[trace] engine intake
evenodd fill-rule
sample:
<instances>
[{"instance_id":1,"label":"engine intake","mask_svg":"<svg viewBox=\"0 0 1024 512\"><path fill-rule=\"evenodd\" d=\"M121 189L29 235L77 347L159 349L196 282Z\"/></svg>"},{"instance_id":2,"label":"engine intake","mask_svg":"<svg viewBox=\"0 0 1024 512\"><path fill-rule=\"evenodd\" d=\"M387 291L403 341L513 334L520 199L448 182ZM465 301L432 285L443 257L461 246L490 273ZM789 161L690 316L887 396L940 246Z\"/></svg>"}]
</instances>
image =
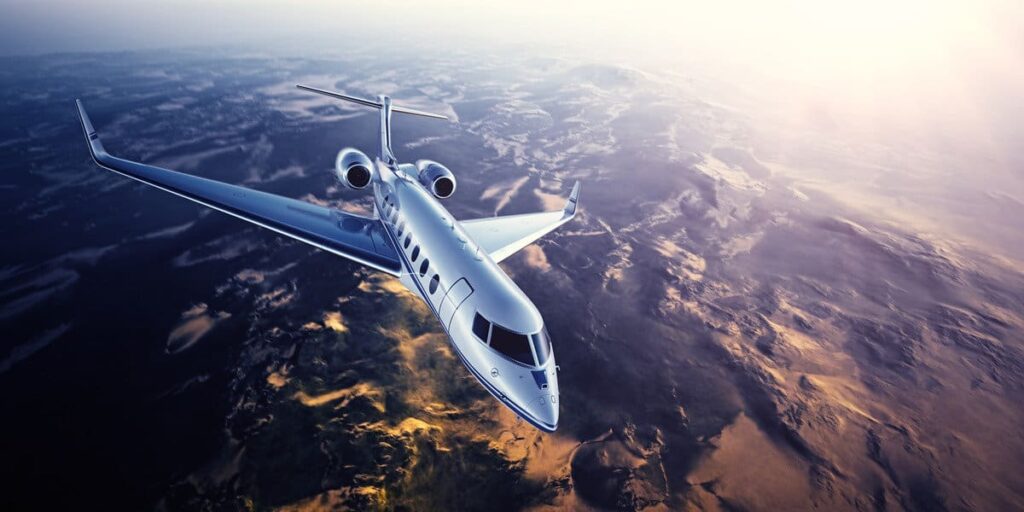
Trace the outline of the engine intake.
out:
<instances>
[{"instance_id":1,"label":"engine intake","mask_svg":"<svg viewBox=\"0 0 1024 512\"><path fill-rule=\"evenodd\" d=\"M359 150L352 148L345 148L340 151L337 156L335 170L337 179L348 188L359 190L363 189L371 183L375 172L375 166L369 157Z\"/></svg>"},{"instance_id":2,"label":"engine intake","mask_svg":"<svg viewBox=\"0 0 1024 512\"><path fill-rule=\"evenodd\" d=\"M454 174L446 167L436 162L428 160L419 160L416 165L418 170L418 181L425 187L437 198L442 199L449 197L453 194L456 188L457 184Z\"/></svg>"}]
</instances>

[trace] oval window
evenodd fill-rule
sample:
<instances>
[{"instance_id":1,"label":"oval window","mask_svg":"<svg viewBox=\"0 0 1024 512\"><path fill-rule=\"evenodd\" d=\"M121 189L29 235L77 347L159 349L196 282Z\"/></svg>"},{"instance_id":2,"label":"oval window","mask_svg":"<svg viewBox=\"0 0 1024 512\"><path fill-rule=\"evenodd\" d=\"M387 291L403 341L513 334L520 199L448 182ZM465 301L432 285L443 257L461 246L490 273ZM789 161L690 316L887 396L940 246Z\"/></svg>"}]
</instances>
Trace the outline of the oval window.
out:
<instances>
[{"instance_id":1,"label":"oval window","mask_svg":"<svg viewBox=\"0 0 1024 512\"><path fill-rule=\"evenodd\" d=\"M420 267L419 272L420 277L424 277L429 267L429 259L425 258Z\"/></svg>"},{"instance_id":2,"label":"oval window","mask_svg":"<svg viewBox=\"0 0 1024 512\"><path fill-rule=\"evenodd\" d=\"M430 281L428 289L430 294L434 294L439 286L439 275L435 274Z\"/></svg>"},{"instance_id":3,"label":"oval window","mask_svg":"<svg viewBox=\"0 0 1024 512\"><path fill-rule=\"evenodd\" d=\"M406 249L410 246L412 234L411 233L408 233L404 242L404 248L406 248Z\"/></svg>"},{"instance_id":4,"label":"oval window","mask_svg":"<svg viewBox=\"0 0 1024 512\"><path fill-rule=\"evenodd\" d=\"M414 263L418 258L419 254L420 251L418 245L414 247L414 248L411 255L411 259Z\"/></svg>"}]
</instances>

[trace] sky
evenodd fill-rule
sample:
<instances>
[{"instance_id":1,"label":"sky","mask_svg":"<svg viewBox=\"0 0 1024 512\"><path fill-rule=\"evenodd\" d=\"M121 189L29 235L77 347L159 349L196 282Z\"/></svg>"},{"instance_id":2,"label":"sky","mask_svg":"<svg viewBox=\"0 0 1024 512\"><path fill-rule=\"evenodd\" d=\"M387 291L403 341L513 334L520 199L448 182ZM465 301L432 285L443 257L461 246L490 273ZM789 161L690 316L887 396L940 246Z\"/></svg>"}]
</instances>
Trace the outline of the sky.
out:
<instances>
[{"instance_id":1,"label":"sky","mask_svg":"<svg viewBox=\"0 0 1024 512\"><path fill-rule=\"evenodd\" d=\"M0 56L167 48L226 47L286 57L344 57L347 48L379 48L383 58L396 54L434 55L453 51L474 58L500 59L501 52L634 68L680 86L680 92L730 109L746 120L755 154L853 204L870 209L886 208L896 215L943 229L957 224L968 233L986 231L977 225L1000 227L986 240L1014 239L1013 253L1024 262L1024 239L1014 214L1024 210L1024 19L1023 0L753 0L679 1L519 0L510 2L377 0L278 2L266 0L95 0L0 0ZM1014 212L1002 211L1006 200L1016 206Z\"/></svg>"},{"instance_id":2,"label":"sky","mask_svg":"<svg viewBox=\"0 0 1024 512\"><path fill-rule=\"evenodd\" d=\"M489 47L632 66L682 77L699 74L723 80L762 99L753 115L771 116L777 122L803 118L809 109L826 110L849 130L889 138L910 134L963 143L973 151L993 156L997 166L1014 169L1024 165L1017 145L1024 135L1024 2L1017 0L807 0L722 0L713 2L632 0L623 2L526 0L502 3L461 0L418 2L401 0L276 2L265 0L175 0L162 2L143 0L0 0L0 55L229 45L264 51L284 51L303 55L367 41L396 52L451 51Z\"/></svg>"}]
</instances>

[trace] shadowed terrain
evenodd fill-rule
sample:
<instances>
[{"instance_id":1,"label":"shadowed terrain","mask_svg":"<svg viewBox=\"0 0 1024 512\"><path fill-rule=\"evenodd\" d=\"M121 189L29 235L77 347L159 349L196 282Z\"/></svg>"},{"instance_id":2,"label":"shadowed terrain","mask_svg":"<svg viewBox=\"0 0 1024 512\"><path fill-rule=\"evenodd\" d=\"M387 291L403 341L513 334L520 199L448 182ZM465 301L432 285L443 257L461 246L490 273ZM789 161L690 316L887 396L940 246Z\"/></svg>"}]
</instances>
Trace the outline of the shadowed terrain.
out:
<instances>
[{"instance_id":1,"label":"shadowed terrain","mask_svg":"<svg viewBox=\"0 0 1024 512\"><path fill-rule=\"evenodd\" d=\"M976 242L999 238L997 231L920 225L857 200L865 192L832 175L831 165L862 160L860 152L794 156L766 143L765 131L741 111L697 94L701 87L628 68L510 55L371 58L348 50L340 58L292 59L221 53L156 52L4 59L1 68L0 236L9 242L0 253L0 434L4 510L95 507L122 509L669 510L1007 510L1024 508L1024 282L1020 254ZM341 146L373 150L375 115L293 89L298 82L364 95L389 94L406 106L450 114L458 124L405 118L395 121L395 154L405 162L427 157L447 164L459 179L458 193L444 203L458 219L559 208L573 180L582 180L581 211L574 221L502 264L543 313L561 366L561 422L557 434L543 435L499 405L463 368L428 309L395 280L99 169L88 160L72 101L82 98L111 153L364 214L372 209L367 195L340 188L330 170ZM903 184L927 179L930 156L907 151L900 165L921 168ZM922 203L939 204L945 199L917 188Z\"/></svg>"}]
</instances>

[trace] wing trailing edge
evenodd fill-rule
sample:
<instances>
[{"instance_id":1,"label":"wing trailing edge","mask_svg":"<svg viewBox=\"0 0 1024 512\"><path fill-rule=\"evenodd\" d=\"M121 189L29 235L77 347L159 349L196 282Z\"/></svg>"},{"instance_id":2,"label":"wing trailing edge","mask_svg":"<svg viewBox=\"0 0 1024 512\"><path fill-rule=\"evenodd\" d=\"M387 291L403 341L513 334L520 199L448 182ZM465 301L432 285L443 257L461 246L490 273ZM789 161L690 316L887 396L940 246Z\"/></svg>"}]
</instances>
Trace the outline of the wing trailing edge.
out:
<instances>
[{"instance_id":1,"label":"wing trailing edge","mask_svg":"<svg viewBox=\"0 0 1024 512\"><path fill-rule=\"evenodd\" d=\"M395 276L401 275L401 264L395 249L381 233L380 221L293 199L115 157L107 153L81 101L76 100L79 116L91 156L97 165L114 172L289 237Z\"/></svg>"}]
</instances>

